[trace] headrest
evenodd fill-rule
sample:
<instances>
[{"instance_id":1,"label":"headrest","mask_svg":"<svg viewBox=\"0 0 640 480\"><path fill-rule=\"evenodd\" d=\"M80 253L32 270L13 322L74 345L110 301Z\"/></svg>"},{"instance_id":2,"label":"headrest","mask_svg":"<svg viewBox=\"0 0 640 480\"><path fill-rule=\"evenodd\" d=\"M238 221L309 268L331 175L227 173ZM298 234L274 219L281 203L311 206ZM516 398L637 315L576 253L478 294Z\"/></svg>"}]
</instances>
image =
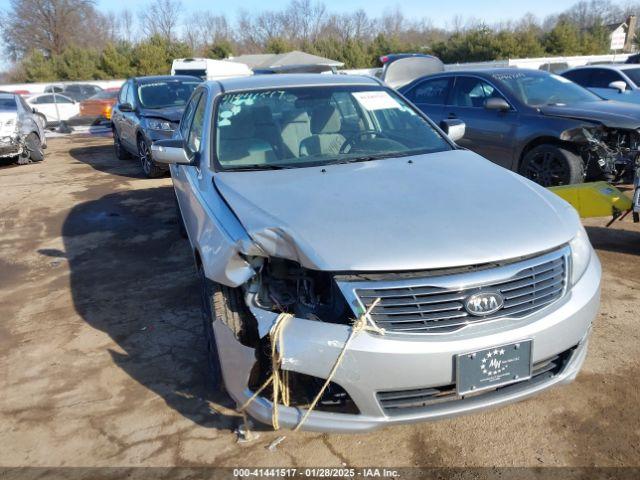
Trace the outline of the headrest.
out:
<instances>
[{"instance_id":1,"label":"headrest","mask_svg":"<svg viewBox=\"0 0 640 480\"><path fill-rule=\"evenodd\" d=\"M246 110L240 112L236 115L229 118L230 125L220 129L221 139L226 140L246 139L251 138L255 135L255 124L253 115Z\"/></svg>"},{"instance_id":2,"label":"headrest","mask_svg":"<svg viewBox=\"0 0 640 480\"><path fill-rule=\"evenodd\" d=\"M341 115L335 107L328 105L324 105L313 109L311 116L311 124L310 126L312 134L324 134L339 133L341 130Z\"/></svg>"},{"instance_id":3,"label":"headrest","mask_svg":"<svg viewBox=\"0 0 640 480\"><path fill-rule=\"evenodd\" d=\"M266 105L261 105L259 106L254 106L252 110L253 110L253 114L256 124L269 124L273 123L273 117L271 109Z\"/></svg>"}]
</instances>

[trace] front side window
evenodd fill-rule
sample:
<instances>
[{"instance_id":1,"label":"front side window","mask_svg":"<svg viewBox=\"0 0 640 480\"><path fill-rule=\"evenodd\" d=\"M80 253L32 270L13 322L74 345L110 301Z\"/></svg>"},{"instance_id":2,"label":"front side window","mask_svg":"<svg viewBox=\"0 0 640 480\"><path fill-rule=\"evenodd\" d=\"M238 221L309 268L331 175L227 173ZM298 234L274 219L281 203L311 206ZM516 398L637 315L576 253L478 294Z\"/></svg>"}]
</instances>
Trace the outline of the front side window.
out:
<instances>
[{"instance_id":1,"label":"front side window","mask_svg":"<svg viewBox=\"0 0 640 480\"><path fill-rule=\"evenodd\" d=\"M302 87L231 93L222 96L216 112L216 157L220 168L224 170L243 169L291 168L432 153L452 149L451 145L422 117L407 103L389 88L373 86L340 86Z\"/></svg>"},{"instance_id":2,"label":"front side window","mask_svg":"<svg viewBox=\"0 0 640 480\"><path fill-rule=\"evenodd\" d=\"M549 74L542 72L520 71L516 70L512 72L496 73L491 76L510 90L512 94L525 104L532 107L538 107L548 105L562 105L583 102L601 101L601 98L582 87L563 77L553 74Z\"/></svg>"},{"instance_id":3,"label":"front side window","mask_svg":"<svg viewBox=\"0 0 640 480\"><path fill-rule=\"evenodd\" d=\"M189 132L188 136L187 145L191 152L200 152L205 115L206 101L204 93L197 104Z\"/></svg>"},{"instance_id":4,"label":"front side window","mask_svg":"<svg viewBox=\"0 0 640 480\"><path fill-rule=\"evenodd\" d=\"M475 77L456 77L452 98L452 105L463 107L468 107L483 108L487 99L492 98L503 98L498 92L495 87L487 82Z\"/></svg>"},{"instance_id":5,"label":"front side window","mask_svg":"<svg viewBox=\"0 0 640 480\"><path fill-rule=\"evenodd\" d=\"M616 72L612 70L604 69L595 69L592 74L588 86L592 88L609 88L609 84L613 82L620 81L624 81L622 77Z\"/></svg>"},{"instance_id":6,"label":"front side window","mask_svg":"<svg viewBox=\"0 0 640 480\"><path fill-rule=\"evenodd\" d=\"M156 109L184 106L199 83L196 81L168 80L162 80L154 82L140 84L137 89L137 94L140 104L143 108Z\"/></svg>"}]
</instances>

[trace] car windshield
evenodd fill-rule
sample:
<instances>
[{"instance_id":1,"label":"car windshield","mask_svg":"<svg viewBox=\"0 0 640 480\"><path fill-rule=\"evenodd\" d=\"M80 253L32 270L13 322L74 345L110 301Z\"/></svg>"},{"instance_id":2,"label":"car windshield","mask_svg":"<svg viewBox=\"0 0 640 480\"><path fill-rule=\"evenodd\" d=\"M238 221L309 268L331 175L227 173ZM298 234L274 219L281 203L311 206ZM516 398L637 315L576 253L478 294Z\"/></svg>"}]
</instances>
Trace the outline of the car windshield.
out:
<instances>
[{"instance_id":1,"label":"car windshield","mask_svg":"<svg viewBox=\"0 0 640 480\"><path fill-rule=\"evenodd\" d=\"M142 107L152 109L158 109L162 108L184 106L188 100L191 94L198 85L199 81L165 80L140 84L138 87L138 95L139 101Z\"/></svg>"},{"instance_id":2,"label":"car windshield","mask_svg":"<svg viewBox=\"0 0 640 480\"><path fill-rule=\"evenodd\" d=\"M432 126L401 98L388 88L372 86L339 86L305 87L230 93L223 96L217 109L216 130L216 145L218 165L224 170L289 168L423 154L447 150L453 148Z\"/></svg>"},{"instance_id":3,"label":"car windshield","mask_svg":"<svg viewBox=\"0 0 640 480\"><path fill-rule=\"evenodd\" d=\"M0 111L17 111L17 104L15 99L13 95L0 95Z\"/></svg>"},{"instance_id":4,"label":"car windshield","mask_svg":"<svg viewBox=\"0 0 640 480\"><path fill-rule=\"evenodd\" d=\"M636 86L640 86L640 68L631 68L629 69L624 69L623 71L635 85Z\"/></svg>"},{"instance_id":5,"label":"car windshield","mask_svg":"<svg viewBox=\"0 0 640 480\"><path fill-rule=\"evenodd\" d=\"M496 73L492 75L493 79L500 81L521 101L529 106L536 107L547 105L562 105L583 102L603 101L601 98L580 86L563 77L553 74L540 73L534 72L515 71L506 73Z\"/></svg>"}]
</instances>

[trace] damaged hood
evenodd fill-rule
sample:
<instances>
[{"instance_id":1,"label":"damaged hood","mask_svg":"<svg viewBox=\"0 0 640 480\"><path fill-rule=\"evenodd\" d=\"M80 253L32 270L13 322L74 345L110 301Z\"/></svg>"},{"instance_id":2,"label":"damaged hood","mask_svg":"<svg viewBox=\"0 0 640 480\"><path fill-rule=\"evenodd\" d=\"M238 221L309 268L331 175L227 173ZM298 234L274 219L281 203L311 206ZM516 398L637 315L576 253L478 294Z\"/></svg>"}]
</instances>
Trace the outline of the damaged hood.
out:
<instances>
[{"instance_id":1,"label":"damaged hood","mask_svg":"<svg viewBox=\"0 0 640 480\"><path fill-rule=\"evenodd\" d=\"M510 171L496 165L469 151L457 150L412 157L413 163L408 163L407 157L339 165L281 170L218 173L215 178L216 185L253 240L269 255L295 260L307 268L329 271L399 271L450 267L504 260L544 251L565 244L576 234L579 220L574 210L557 196Z\"/></svg>"},{"instance_id":2,"label":"damaged hood","mask_svg":"<svg viewBox=\"0 0 640 480\"><path fill-rule=\"evenodd\" d=\"M161 108L153 109L149 108L141 110L141 115L148 118L158 118L166 120L170 122L179 122L181 118L184 111L184 106L174 106L170 107Z\"/></svg>"},{"instance_id":3,"label":"damaged hood","mask_svg":"<svg viewBox=\"0 0 640 480\"><path fill-rule=\"evenodd\" d=\"M632 129L640 128L640 106L628 103L613 101L598 101L577 103L569 105L551 105L540 107L540 112L545 115L550 116L569 118L599 123L611 128Z\"/></svg>"}]
</instances>

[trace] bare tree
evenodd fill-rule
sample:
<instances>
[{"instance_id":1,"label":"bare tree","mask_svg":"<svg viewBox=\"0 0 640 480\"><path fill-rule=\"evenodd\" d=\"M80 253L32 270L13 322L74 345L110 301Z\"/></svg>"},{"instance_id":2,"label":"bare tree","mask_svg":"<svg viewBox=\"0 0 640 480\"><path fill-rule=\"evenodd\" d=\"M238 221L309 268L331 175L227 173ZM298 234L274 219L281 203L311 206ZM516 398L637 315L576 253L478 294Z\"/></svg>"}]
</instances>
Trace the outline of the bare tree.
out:
<instances>
[{"instance_id":1,"label":"bare tree","mask_svg":"<svg viewBox=\"0 0 640 480\"><path fill-rule=\"evenodd\" d=\"M4 42L10 55L14 59L19 58L31 50L38 50L49 56L62 53L66 48L72 45L80 45L84 47L100 47L104 42L107 36L105 29L105 18L95 8L95 0L10 0L10 7L0 20L0 28Z\"/></svg>"},{"instance_id":2,"label":"bare tree","mask_svg":"<svg viewBox=\"0 0 640 480\"><path fill-rule=\"evenodd\" d=\"M140 25L143 33L147 36L159 36L167 40L172 41L177 38L177 28L180 20L182 5L179 0L155 0L147 5L141 13L140 18Z\"/></svg>"},{"instance_id":3,"label":"bare tree","mask_svg":"<svg viewBox=\"0 0 640 480\"><path fill-rule=\"evenodd\" d=\"M232 42L233 36L232 30L227 19L224 15L216 15L208 11L199 11L193 13L188 19L186 23L187 27L185 30L184 39L193 51L200 51L207 45L218 43L224 41Z\"/></svg>"}]
</instances>

